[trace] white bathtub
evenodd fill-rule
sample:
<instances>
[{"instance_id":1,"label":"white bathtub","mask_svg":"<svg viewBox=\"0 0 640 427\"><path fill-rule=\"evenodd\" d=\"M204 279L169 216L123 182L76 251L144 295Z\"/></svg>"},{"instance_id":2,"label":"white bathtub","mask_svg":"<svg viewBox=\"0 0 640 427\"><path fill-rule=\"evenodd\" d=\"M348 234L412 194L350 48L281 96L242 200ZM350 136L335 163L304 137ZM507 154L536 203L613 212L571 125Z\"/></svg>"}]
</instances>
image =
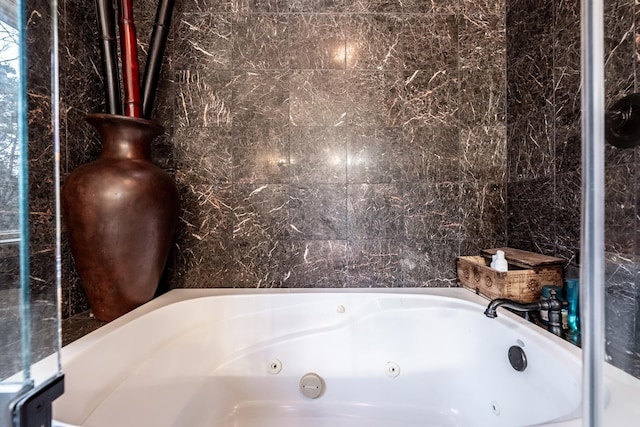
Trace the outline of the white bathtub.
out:
<instances>
[{"instance_id":1,"label":"white bathtub","mask_svg":"<svg viewBox=\"0 0 640 427\"><path fill-rule=\"evenodd\" d=\"M580 426L581 358L577 348L503 310L495 320L483 315L487 301L464 289L322 290L174 290L62 349L63 370L66 376L65 394L54 402L54 418L62 425L93 427L205 427L511 427L535 425ZM607 364L607 395L606 427L640 426L640 381ZM506 354L511 346L521 346L527 357L527 368L519 373L511 365ZM308 384L305 390L321 394L315 399L302 395L300 379L311 372L320 377L320 390Z\"/></svg>"}]
</instances>

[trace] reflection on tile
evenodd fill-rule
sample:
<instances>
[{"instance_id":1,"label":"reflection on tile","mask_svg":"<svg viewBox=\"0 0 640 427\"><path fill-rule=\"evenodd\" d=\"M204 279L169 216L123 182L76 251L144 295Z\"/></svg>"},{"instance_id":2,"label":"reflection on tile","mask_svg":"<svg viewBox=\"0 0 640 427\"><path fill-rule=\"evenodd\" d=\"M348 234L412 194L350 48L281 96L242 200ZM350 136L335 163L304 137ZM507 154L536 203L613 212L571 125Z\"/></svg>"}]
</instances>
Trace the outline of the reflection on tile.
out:
<instances>
[{"instance_id":1,"label":"reflection on tile","mask_svg":"<svg viewBox=\"0 0 640 427\"><path fill-rule=\"evenodd\" d=\"M410 287L440 287L457 286L456 281L455 261L458 254L458 240L439 242L436 244L428 240L418 239L409 239L403 247L402 254L401 264L403 275L403 285Z\"/></svg>"},{"instance_id":2,"label":"reflection on tile","mask_svg":"<svg viewBox=\"0 0 640 427\"><path fill-rule=\"evenodd\" d=\"M291 69L344 69L347 56L345 20L341 15L327 15L314 14L310 15L292 15L289 20L291 45L290 56Z\"/></svg>"},{"instance_id":3,"label":"reflection on tile","mask_svg":"<svg viewBox=\"0 0 640 427\"><path fill-rule=\"evenodd\" d=\"M348 235L350 240L360 240L380 238L393 238L402 234L403 226L403 204L402 187L397 184L350 184L348 188L348 203L347 207L348 223Z\"/></svg>"},{"instance_id":4,"label":"reflection on tile","mask_svg":"<svg viewBox=\"0 0 640 427\"><path fill-rule=\"evenodd\" d=\"M640 292L637 285L638 270L639 260L634 256L623 256L613 253L605 253L605 281L606 285L605 302L605 334L606 338L605 345L607 355L610 362L614 365L636 376L640 375L640 355L637 350L637 330L639 310L638 299Z\"/></svg>"},{"instance_id":5,"label":"reflection on tile","mask_svg":"<svg viewBox=\"0 0 640 427\"><path fill-rule=\"evenodd\" d=\"M288 68L289 60L287 53L289 40L287 17L283 15L261 15L237 15L233 21L233 68L238 69L273 69Z\"/></svg>"},{"instance_id":6,"label":"reflection on tile","mask_svg":"<svg viewBox=\"0 0 640 427\"><path fill-rule=\"evenodd\" d=\"M291 147L290 151L291 161L291 183L307 184L316 183L324 183L345 184L346 174L347 139L345 127L290 127Z\"/></svg>"},{"instance_id":7,"label":"reflection on tile","mask_svg":"<svg viewBox=\"0 0 640 427\"><path fill-rule=\"evenodd\" d=\"M287 127L277 126L244 126L242 127L234 127L232 148L233 158L233 182L246 184L269 183L289 183L289 136Z\"/></svg>"},{"instance_id":8,"label":"reflection on tile","mask_svg":"<svg viewBox=\"0 0 640 427\"><path fill-rule=\"evenodd\" d=\"M346 239L347 233L346 217L347 203L346 186L337 184L318 184L314 185L292 185L290 189L290 207L289 212L290 216L289 233L292 239L312 239L327 240Z\"/></svg>"},{"instance_id":9,"label":"reflection on tile","mask_svg":"<svg viewBox=\"0 0 640 427\"><path fill-rule=\"evenodd\" d=\"M290 120L293 126L338 126L345 123L346 109L344 96L346 91L344 71L294 71L291 76L290 97Z\"/></svg>"},{"instance_id":10,"label":"reflection on tile","mask_svg":"<svg viewBox=\"0 0 640 427\"><path fill-rule=\"evenodd\" d=\"M354 127L350 131L347 154L347 179L349 183L389 183L401 180L403 168L402 147L403 147L402 132L401 128L389 128L385 129L364 127Z\"/></svg>"}]
</instances>

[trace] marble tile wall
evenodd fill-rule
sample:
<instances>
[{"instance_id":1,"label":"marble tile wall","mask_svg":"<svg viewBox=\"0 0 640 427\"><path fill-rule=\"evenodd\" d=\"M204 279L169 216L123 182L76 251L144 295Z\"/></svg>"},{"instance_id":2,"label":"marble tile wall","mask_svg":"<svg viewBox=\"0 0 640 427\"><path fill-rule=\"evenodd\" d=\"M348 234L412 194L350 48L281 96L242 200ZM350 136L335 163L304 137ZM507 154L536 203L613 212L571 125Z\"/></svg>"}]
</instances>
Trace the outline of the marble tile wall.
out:
<instances>
[{"instance_id":1,"label":"marble tile wall","mask_svg":"<svg viewBox=\"0 0 640 427\"><path fill-rule=\"evenodd\" d=\"M499 2L474 1L282 0L269 2L242 0L208 1L178 0L153 117L167 128L165 134L154 143L155 161L175 176L183 206L175 242L161 290L177 287L245 287L446 286L455 284L455 256L505 242L506 146L504 5ZM84 114L103 110L102 93L93 4L77 0L62 1L62 67L65 159L63 175L98 155L100 146L93 132L83 121ZM65 318L88 308L65 244L63 303ZM135 9L142 64L155 11L154 0L138 0Z\"/></svg>"},{"instance_id":2,"label":"marble tile wall","mask_svg":"<svg viewBox=\"0 0 640 427\"><path fill-rule=\"evenodd\" d=\"M580 46L580 2L576 0L557 0L542 2L507 1L507 162L508 166L507 203L507 233L509 246L552 254L567 259L568 275L576 275L579 266L581 185ZM640 291L638 287L638 215L637 149L622 150L606 145L606 198L605 203L607 354L614 364L640 377ZM639 81L635 74L638 48L636 39L639 8L632 0L605 0L605 87L607 103L613 102L623 95L638 90Z\"/></svg>"},{"instance_id":3,"label":"marble tile wall","mask_svg":"<svg viewBox=\"0 0 640 427\"><path fill-rule=\"evenodd\" d=\"M184 0L177 9L169 77L173 84L165 101L174 103L170 134L173 147L173 165L184 205L168 282L169 287L237 286L246 287L441 286L455 283L454 260L462 248L491 246L505 239L504 203L506 154L504 116L504 9L476 8L474 2L384 2L351 0L334 2L295 1L203 4Z\"/></svg>"}]
</instances>

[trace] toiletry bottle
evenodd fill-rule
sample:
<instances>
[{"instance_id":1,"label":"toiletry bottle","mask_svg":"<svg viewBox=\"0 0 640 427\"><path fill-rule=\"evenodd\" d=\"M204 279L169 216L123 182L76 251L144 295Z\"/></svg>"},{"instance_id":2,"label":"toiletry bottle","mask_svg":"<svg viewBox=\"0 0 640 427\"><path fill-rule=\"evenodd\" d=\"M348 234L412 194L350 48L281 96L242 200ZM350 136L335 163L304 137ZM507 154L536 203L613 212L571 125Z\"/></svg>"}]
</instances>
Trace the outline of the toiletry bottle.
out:
<instances>
[{"instance_id":1,"label":"toiletry bottle","mask_svg":"<svg viewBox=\"0 0 640 427\"><path fill-rule=\"evenodd\" d=\"M566 294L568 305L567 321L568 325L568 336L569 340L575 343L579 343L580 337L579 305L579 279L566 279Z\"/></svg>"},{"instance_id":2,"label":"toiletry bottle","mask_svg":"<svg viewBox=\"0 0 640 427\"><path fill-rule=\"evenodd\" d=\"M494 269L500 272L504 272L508 271L508 264L505 258L505 256L504 251L500 250L499 249L496 253L496 258L494 264Z\"/></svg>"}]
</instances>

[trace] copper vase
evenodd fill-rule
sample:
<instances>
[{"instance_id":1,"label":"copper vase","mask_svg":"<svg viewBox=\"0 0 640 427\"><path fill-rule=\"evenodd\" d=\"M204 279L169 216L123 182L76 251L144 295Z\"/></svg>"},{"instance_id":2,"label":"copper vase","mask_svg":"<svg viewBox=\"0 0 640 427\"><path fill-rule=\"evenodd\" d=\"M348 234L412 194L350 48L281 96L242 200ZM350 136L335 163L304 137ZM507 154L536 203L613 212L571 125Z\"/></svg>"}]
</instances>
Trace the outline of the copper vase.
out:
<instances>
[{"instance_id":1,"label":"copper vase","mask_svg":"<svg viewBox=\"0 0 640 427\"><path fill-rule=\"evenodd\" d=\"M172 242L179 212L179 200L176 185L169 175L150 162L150 142L164 130L161 126L150 120L107 114L91 114L86 120L97 129L102 138L103 150L98 160L79 167L68 176L62 190L63 216L76 268L94 315L99 320L110 321L153 298L163 271Z\"/></svg>"}]
</instances>

